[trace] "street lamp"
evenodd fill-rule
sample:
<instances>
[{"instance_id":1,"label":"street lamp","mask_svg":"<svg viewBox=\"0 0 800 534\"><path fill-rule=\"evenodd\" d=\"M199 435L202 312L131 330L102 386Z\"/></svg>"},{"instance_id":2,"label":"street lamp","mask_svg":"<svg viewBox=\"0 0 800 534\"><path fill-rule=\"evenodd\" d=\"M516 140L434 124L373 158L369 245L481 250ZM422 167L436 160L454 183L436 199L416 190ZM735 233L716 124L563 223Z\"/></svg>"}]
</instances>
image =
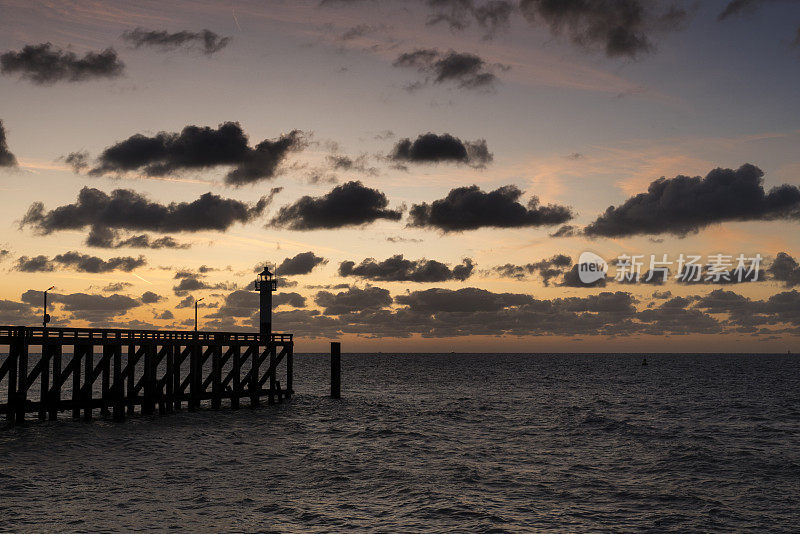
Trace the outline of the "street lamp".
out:
<instances>
[{"instance_id":1,"label":"street lamp","mask_svg":"<svg viewBox=\"0 0 800 534\"><path fill-rule=\"evenodd\" d=\"M198 328L198 303L203 300L204 300L204 297L197 300L195 302L195 318L194 331L197 332Z\"/></svg>"},{"instance_id":2,"label":"street lamp","mask_svg":"<svg viewBox=\"0 0 800 534\"><path fill-rule=\"evenodd\" d=\"M56 286L52 286L44 291L43 298L44 302L43 303L43 328L46 328L48 323L50 322L50 316L47 312L47 295L48 291L52 290Z\"/></svg>"}]
</instances>

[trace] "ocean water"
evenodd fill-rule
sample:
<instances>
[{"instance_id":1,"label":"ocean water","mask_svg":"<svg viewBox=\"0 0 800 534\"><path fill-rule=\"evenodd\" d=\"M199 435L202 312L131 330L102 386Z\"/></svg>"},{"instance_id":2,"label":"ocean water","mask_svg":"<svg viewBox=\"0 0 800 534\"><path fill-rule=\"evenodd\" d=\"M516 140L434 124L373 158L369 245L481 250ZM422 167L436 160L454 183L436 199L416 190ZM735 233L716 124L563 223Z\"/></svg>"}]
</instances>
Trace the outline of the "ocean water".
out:
<instances>
[{"instance_id":1,"label":"ocean water","mask_svg":"<svg viewBox=\"0 0 800 534\"><path fill-rule=\"evenodd\" d=\"M296 355L296 397L282 405L134 418L124 423L58 421L0 430L0 530L15 532L183 531L192 532L682 532L798 532L800 528L800 357L785 355L647 355L649 366L641 366L641 355L344 354L342 400L328 399L328 358L320 355Z\"/></svg>"}]
</instances>

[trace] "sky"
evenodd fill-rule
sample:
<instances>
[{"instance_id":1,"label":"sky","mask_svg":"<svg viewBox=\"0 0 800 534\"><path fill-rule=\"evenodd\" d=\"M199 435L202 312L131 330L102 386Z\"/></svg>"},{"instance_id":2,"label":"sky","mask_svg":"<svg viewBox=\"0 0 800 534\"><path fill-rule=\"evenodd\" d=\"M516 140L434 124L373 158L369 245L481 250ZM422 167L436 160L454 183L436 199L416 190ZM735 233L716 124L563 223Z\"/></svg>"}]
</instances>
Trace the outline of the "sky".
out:
<instances>
[{"instance_id":1,"label":"sky","mask_svg":"<svg viewBox=\"0 0 800 534\"><path fill-rule=\"evenodd\" d=\"M42 293L48 286L52 326L191 329L197 298L201 329L253 330L258 322L254 276L267 264L279 277L273 329L296 334L297 352L326 350L328 340L341 340L349 351L420 352L783 352L800 350L800 154L800 3L786 0L584 0L375 0L130 2L6 0L0 3L0 324L40 325ZM655 283L620 280L625 257L638 257L645 275L652 258L672 262ZM583 252L594 253L609 264L608 277L588 285L579 279L578 264ZM680 257L696 257L701 279L681 279ZM739 256L751 271L740 284Z\"/></svg>"}]
</instances>

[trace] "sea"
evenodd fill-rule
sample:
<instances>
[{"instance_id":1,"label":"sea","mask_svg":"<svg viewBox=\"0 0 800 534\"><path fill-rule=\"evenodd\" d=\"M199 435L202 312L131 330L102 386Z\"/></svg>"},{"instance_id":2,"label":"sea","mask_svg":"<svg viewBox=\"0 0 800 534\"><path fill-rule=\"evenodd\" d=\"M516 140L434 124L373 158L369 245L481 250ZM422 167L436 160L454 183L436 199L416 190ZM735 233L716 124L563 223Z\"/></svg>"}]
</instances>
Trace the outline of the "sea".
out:
<instances>
[{"instance_id":1,"label":"sea","mask_svg":"<svg viewBox=\"0 0 800 534\"><path fill-rule=\"evenodd\" d=\"M0 531L7 532L631 532L800 532L800 357L792 355L737 354L343 354L341 400L329 398L329 358L325 355L295 355L295 397L281 405L186 412L164 416L134 416L125 422L61 420L0 429Z\"/></svg>"}]
</instances>

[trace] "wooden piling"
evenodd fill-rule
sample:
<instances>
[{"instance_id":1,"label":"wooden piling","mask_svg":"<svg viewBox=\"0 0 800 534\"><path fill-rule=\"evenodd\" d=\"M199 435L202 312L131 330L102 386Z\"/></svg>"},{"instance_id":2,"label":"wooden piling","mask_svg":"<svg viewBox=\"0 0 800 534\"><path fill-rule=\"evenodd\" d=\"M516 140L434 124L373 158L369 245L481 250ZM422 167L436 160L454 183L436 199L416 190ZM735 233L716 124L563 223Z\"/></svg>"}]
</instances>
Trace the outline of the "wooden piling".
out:
<instances>
[{"instance_id":1,"label":"wooden piling","mask_svg":"<svg viewBox=\"0 0 800 534\"><path fill-rule=\"evenodd\" d=\"M338 400L341 396L340 390L341 386L341 346L340 342L331 342L331 355L330 359L331 367L331 374L330 378L331 382L331 391L330 396Z\"/></svg>"}]
</instances>

